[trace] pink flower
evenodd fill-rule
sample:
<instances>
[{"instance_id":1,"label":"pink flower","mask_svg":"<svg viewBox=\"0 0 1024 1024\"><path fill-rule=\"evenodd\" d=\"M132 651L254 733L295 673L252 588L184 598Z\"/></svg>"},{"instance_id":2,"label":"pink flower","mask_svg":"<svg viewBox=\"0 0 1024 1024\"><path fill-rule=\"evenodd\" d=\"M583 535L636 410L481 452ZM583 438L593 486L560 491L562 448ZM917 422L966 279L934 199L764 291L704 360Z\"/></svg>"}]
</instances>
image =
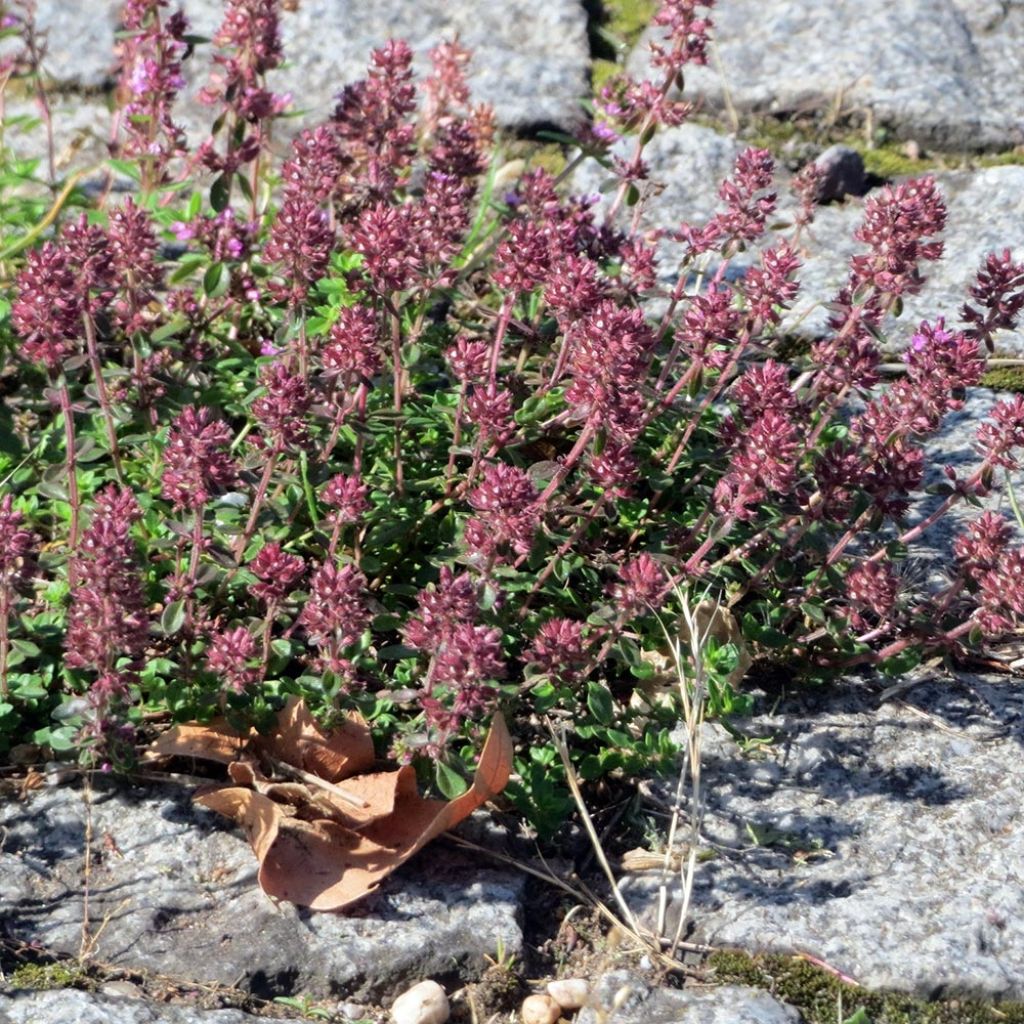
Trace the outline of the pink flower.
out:
<instances>
[{"instance_id":1,"label":"pink flower","mask_svg":"<svg viewBox=\"0 0 1024 1024\"><path fill-rule=\"evenodd\" d=\"M617 603L621 615L626 619L659 608L669 588L669 582L661 565L649 553L642 553L624 564L619 570L618 574L620 582L610 588L610 594Z\"/></svg>"},{"instance_id":2,"label":"pink flower","mask_svg":"<svg viewBox=\"0 0 1024 1024\"><path fill-rule=\"evenodd\" d=\"M265 389L265 394L253 402L252 410L264 436L264 443L280 451L296 448L304 443L308 436L305 418L312 401L306 382L300 377L290 372L283 363L276 363L267 367L261 372L260 381Z\"/></svg>"},{"instance_id":3,"label":"pink flower","mask_svg":"<svg viewBox=\"0 0 1024 1024\"><path fill-rule=\"evenodd\" d=\"M1024 263L1014 263L1009 249L1004 249L1001 254L991 253L987 255L969 294L981 305L980 309L968 303L962 309L962 319L971 326L965 332L968 336L984 342L989 352L993 351L993 335L997 330L1012 330L1024 305Z\"/></svg>"},{"instance_id":4,"label":"pink flower","mask_svg":"<svg viewBox=\"0 0 1024 1024\"><path fill-rule=\"evenodd\" d=\"M189 509L195 511L201 509L211 496L232 486L237 480L237 467L228 450L233 435L227 424L215 417L211 410L187 406L171 425L168 444L163 453L162 495L173 503L175 510Z\"/></svg>"},{"instance_id":5,"label":"pink flower","mask_svg":"<svg viewBox=\"0 0 1024 1024\"><path fill-rule=\"evenodd\" d=\"M374 311L364 305L354 305L341 310L337 319L330 329L329 340L322 353L324 373L330 377L340 376L347 381L367 381L380 371L381 363L378 320Z\"/></svg>"},{"instance_id":6,"label":"pink flower","mask_svg":"<svg viewBox=\"0 0 1024 1024\"><path fill-rule=\"evenodd\" d=\"M211 634L206 655L207 669L222 680L225 688L239 694L260 682L261 670L254 662L258 657L258 647L256 639L243 625Z\"/></svg>"},{"instance_id":7,"label":"pink flower","mask_svg":"<svg viewBox=\"0 0 1024 1024\"><path fill-rule=\"evenodd\" d=\"M22 339L21 352L27 360L42 362L52 373L57 370L82 337L82 323L83 305L77 291L76 276L65 247L47 241L42 247L28 253L25 266L17 276L17 296L12 305L11 316L14 327Z\"/></svg>"},{"instance_id":8,"label":"pink flower","mask_svg":"<svg viewBox=\"0 0 1024 1024\"><path fill-rule=\"evenodd\" d=\"M341 648L356 642L369 624L370 618L364 596L367 581L364 575L351 564L339 567L327 561L317 569L311 581L310 592L298 620L305 629L310 641L318 647Z\"/></svg>"},{"instance_id":9,"label":"pink flower","mask_svg":"<svg viewBox=\"0 0 1024 1024\"><path fill-rule=\"evenodd\" d=\"M293 306L301 304L305 299L311 286L326 273L334 240L334 232L323 209L316 203L313 197L287 198L273 223L265 251L266 260L280 263L284 284L275 289L276 294Z\"/></svg>"},{"instance_id":10,"label":"pink flower","mask_svg":"<svg viewBox=\"0 0 1024 1024\"><path fill-rule=\"evenodd\" d=\"M97 495L92 520L70 565L69 577L72 582L65 646L65 662L73 668L89 668L102 674L114 670L119 657L140 658L146 643L149 625L135 545L130 536L131 526L142 514L132 492L111 485Z\"/></svg>"},{"instance_id":11,"label":"pink flower","mask_svg":"<svg viewBox=\"0 0 1024 1024\"><path fill-rule=\"evenodd\" d=\"M261 582L252 585L251 590L254 595L268 604L274 604L285 598L294 588L305 572L305 564L302 557L285 553L276 541L263 546L248 566Z\"/></svg>"},{"instance_id":12,"label":"pink flower","mask_svg":"<svg viewBox=\"0 0 1024 1024\"><path fill-rule=\"evenodd\" d=\"M553 618L543 624L526 652L525 659L528 663L535 664L543 673L569 685L580 682L581 672L588 662L587 644L584 636L582 623L564 618Z\"/></svg>"},{"instance_id":13,"label":"pink flower","mask_svg":"<svg viewBox=\"0 0 1024 1024\"><path fill-rule=\"evenodd\" d=\"M518 467L499 463L484 468L482 482L469 494L469 503L480 515L469 520L466 525L464 539L467 548L491 565L496 560L505 561L511 553L522 555L529 552L541 517L535 505L538 494L526 472Z\"/></svg>"},{"instance_id":14,"label":"pink flower","mask_svg":"<svg viewBox=\"0 0 1024 1024\"><path fill-rule=\"evenodd\" d=\"M322 495L323 500L335 510L331 517L335 522L348 523L358 522L369 507L366 496L367 488L357 476L348 476L340 473L331 479L324 488Z\"/></svg>"},{"instance_id":15,"label":"pink flower","mask_svg":"<svg viewBox=\"0 0 1024 1024\"><path fill-rule=\"evenodd\" d=\"M408 645L428 653L436 653L452 636L456 626L462 623L475 621L479 613L476 584L468 574L454 575L449 567L440 568L440 576L437 584L421 591L418 596L418 610L408 621L402 631L403 638Z\"/></svg>"},{"instance_id":16,"label":"pink flower","mask_svg":"<svg viewBox=\"0 0 1024 1024\"><path fill-rule=\"evenodd\" d=\"M891 563L866 561L858 564L848 573L844 582L849 603L845 611L855 628L861 630L870 629L872 623L884 625L895 607L900 588L900 581Z\"/></svg>"}]
</instances>

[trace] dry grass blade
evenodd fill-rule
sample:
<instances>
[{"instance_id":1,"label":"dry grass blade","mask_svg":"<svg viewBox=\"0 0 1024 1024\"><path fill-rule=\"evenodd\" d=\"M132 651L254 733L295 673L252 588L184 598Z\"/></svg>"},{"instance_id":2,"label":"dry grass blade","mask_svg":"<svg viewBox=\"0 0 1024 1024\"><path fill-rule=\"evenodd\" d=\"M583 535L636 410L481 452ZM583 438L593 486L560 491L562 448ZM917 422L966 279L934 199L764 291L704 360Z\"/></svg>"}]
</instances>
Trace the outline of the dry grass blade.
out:
<instances>
[{"instance_id":1,"label":"dry grass blade","mask_svg":"<svg viewBox=\"0 0 1024 1024\"><path fill-rule=\"evenodd\" d=\"M624 921L628 924L629 930L635 934L639 934L640 929L631 909L625 900L617 880L604 851L601 841L585 803L570 756L563 729L556 730L548 720L547 725L566 772L568 784L599 864L609 883L617 905Z\"/></svg>"},{"instance_id":2,"label":"dry grass blade","mask_svg":"<svg viewBox=\"0 0 1024 1024\"><path fill-rule=\"evenodd\" d=\"M362 809L369 807L369 803L363 799L347 791L342 787L321 778L300 768L267 756L267 760L276 772L287 777L291 777L323 790L333 795L339 799L355 807Z\"/></svg>"}]
</instances>

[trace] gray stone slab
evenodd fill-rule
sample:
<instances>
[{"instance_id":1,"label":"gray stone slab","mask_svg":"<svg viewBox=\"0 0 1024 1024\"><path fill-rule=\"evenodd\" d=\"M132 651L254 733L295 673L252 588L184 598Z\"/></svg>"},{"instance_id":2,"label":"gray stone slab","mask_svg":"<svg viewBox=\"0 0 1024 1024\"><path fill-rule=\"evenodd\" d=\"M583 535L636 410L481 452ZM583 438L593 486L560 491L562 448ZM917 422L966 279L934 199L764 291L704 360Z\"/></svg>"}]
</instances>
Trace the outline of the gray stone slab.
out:
<instances>
[{"instance_id":1,"label":"gray stone slab","mask_svg":"<svg viewBox=\"0 0 1024 1024\"><path fill-rule=\"evenodd\" d=\"M953 995L1021 999L1024 991L1024 698L1017 679L960 674L923 681L896 701L880 703L882 685L854 679L838 689L788 692L746 725L752 735L771 737L771 745L745 756L719 726L707 726L704 733L703 784L707 799L702 844L713 856L698 865L692 910L693 937L716 945L758 951L811 953L869 988L885 988L926 997ZM658 875L631 875L626 884L630 900L648 921L654 921ZM678 915L678 890L674 890L669 934ZM673 785L655 784L663 800L670 801Z\"/></svg>"},{"instance_id":2,"label":"gray stone slab","mask_svg":"<svg viewBox=\"0 0 1024 1024\"><path fill-rule=\"evenodd\" d=\"M602 976L597 983L592 1001L596 1006L583 1009L576 1018L577 1024L698 1024L798 1024L801 1019L798 1011L779 1002L766 992L748 987L731 985L718 987L680 990L654 986L640 975L625 971L616 971Z\"/></svg>"},{"instance_id":3,"label":"gray stone slab","mask_svg":"<svg viewBox=\"0 0 1024 1024\"><path fill-rule=\"evenodd\" d=\"M71 989L34 992L19 992L11 996L0 995L0 1020L7 1024L251 1024L286 1024L281 1018L257 1017L235 1010L203 1010L187 1007L100 996Z\"/></svg>"},{"instance_id":4,"label":"gray stone slab","mask_svg":"<svg viewBox=\"0 0 1024 1024\"><path fill-rule=\"evenodd\" d=\"M713 12L719 64L686 69L686 87L715 107L724 107L728 99L738 109L779 113L835 109L871 119L872 125L890 128L897 136L948 149L1005 148L1024 142L1024 4L1017 0L867 0L856 3L822 3L818 0L763 0L752 18L749 0L720 0ZM631 55L630 70L641 71L648 65L647 35Z\"/></svg>"},{"instance_id":5,"label":"gray stone slab","mask_svg":"<svg viewBox=\"0 0 1024 1024\"><path fill-rule=\"evenodd\" d=\"M274 91L291 94L296 109L310 112L307 121L323 119L332 111L336 94L346 84L364 76L370 52L390 38L403 38L413 47L421 70L427 66L426 52L439 41L457 37L474 52L471 79L474 100L493 103L499 123L509 128L553 124L567 129L581 121L580 99L588 94L589 56L584 8L578 0L508 0L504 3L440 0L412 3L403 0L383 0L369 5L349 0L303 0L295 12L282 15L282 33L288 65L271 73L269 80ZM49 30L48 72L63 85L93 89L111 85L113 44L121 0L98 0L88 3L40 0L38 21ZM183 4L196 34L211 36L218 26L223 8L219 0L192 0ZM210 46L201 46L186 68L194 93L209 71ZM182 120L191 124L191 111L185 111Z\"/></svg>"},{"instance_id":6,"label":"gray stone slab","mask_svg":"<svg viewBox=\"0 0 1024 1024\"><path fill-rule=\"evenodd\" d=\"M312 997L385 998L422 979L459 970L469 978L486 968L485 956L502 947L513 956L523 948L519 922L523 876L491 869L448 849L429 847L349 914L311 913L289 904L274 905L256 884L256 861L243 835L207 811L192 806L185 787L130 788L115 783L97 790L92 806L93 855L89 880L90 933L95 935L95 956L112 964L206 982L236 985L264 997L301 993ZM81 944L86 807L81 789L65 786L35 793L28 801L0 806L0 900L9 937L75 956Z\"/></svg>"},{"instance_id":7,"label":"gray stone slab","mask_svg":"<svg viewBox=\"0 0 1024 1024\"><path fill-rule=\"evenodd\" d=\"M705 126L687 123L676 128L658 132L645 149L644 157L651 170L651 182L657 184L657 193L645 198L643 226L675 230L684 222L702 223L713 215L719 204L717 194L720 183L732 173L736 158L747 146L732 137ZM609 207L611 172L592 159L584 161L574 173L572 180L573 191L586 194L598 193L603 196L601 209ZM628 139L616 146L615 153L624 156L632 153L634 142ZM632 212L626 209L624 219Z\"/></svg>"}]
</instances>

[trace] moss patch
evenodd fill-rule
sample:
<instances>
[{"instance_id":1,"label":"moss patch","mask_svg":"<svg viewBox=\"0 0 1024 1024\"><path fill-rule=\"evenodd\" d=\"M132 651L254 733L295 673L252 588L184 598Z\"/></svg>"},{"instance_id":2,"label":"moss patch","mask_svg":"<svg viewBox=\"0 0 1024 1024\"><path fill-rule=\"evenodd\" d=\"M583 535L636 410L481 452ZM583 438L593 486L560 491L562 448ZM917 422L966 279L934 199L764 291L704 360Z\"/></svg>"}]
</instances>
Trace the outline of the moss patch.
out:
<instances>
[{"instance_id":1,"label":"moss patch","mask_svg":"<svg viewBox=\"0 0 1024 1024\"><path fill-rule=\"evenodd\" d=\"M563 171L568 162L567 147L555 142L545 142L527 139L513 139L508 142L505 155L507 161L520 160L525 162L525 170L541 168L556 177Z\"/></svg>"},{"instance_id":2,"label":"moss patch","mask_svg":"<svg viewBox=\"0 0 1024 1024\"><path fill-rule=\"evenodd\" d=\"M971 999L957 999L929 1002L899 993L871 992L841 981L829 973L799 958L780 955L750 955L741 952L723 951L711 955L708 962L716 981L765 989L778 999L797 1008L808 1024L836 1024L854 1016L861 1009L871 1024L990 1024L997 1021L1013 1024L1024 1024L1024 1003L988 1003Z\"/></svg>"},{"instance_id":3,"label":"moss patch","mask_svg":"<svg viewBox=\"0 0 1024 1024\"><path fill-rule=\"evenodd\" d=\"M1001 153L983 155L977 159L977 165L982 168L989 167L1005 166L1024 165L1024 147L1018 146L1013 150Z\"/></svg>"},{"instance_id":4,"label":"moss patch","mask_svg":"<svg viewBox=\"0 0 1024 1024\"><path fill-rule=\"evenodd\" d=\"M656 0L584 0L588 18L588 34L592 58L592 82L594 90L598 92L608 79L621 69L630 50L635 46L659 6Z\"/></svg>"},{"instance_id":5,"label":"moss patch","mask_svg":"<svg viewBox=\"0 0 1024 1024\"><path fill-rule=\"evenodd\" d=\"M862 143L858 146L854 146L862 156L867 173L883 179L888 179L919 174L936 166L936 161L932 160L907 157L898 146L888 145L876 148L865 148Z\"/></svg>"},{"instance_id":6,"label":"moss patch","mask_svg":"<svg viewBox=\"0 0 1024 1024\"><path fill-rule=\"evenodd\" d=\"M25 963L18 966L9 974L9 982L14 989L27 989L44 990L77 987L88 987L89 973L75 962L63 962L47 963Z\"/></svg>"},{"instance_id":7,"label":"moss patch","mask_svg":"<svg viewBox=\"0 0 1024 1024\"><path fill-rule=\"evenodd\" d=\"M1024 392L1024 367L999 367L985 372L980 381L981 386L989 388L993 390L1018 393Z\"/></svg>"},{"instance_id":8,"label":"moss patch","mask_svg":"<svg viewBox=\"0 0 1024 1024\"><path fill-rule=\"evenodd\" d=\"M607 16L606 26L609 34L618 39L628 47L632 47L638 40L658 9L657 0L605 0L603 6Z\"/></svg>"}]
</instances>

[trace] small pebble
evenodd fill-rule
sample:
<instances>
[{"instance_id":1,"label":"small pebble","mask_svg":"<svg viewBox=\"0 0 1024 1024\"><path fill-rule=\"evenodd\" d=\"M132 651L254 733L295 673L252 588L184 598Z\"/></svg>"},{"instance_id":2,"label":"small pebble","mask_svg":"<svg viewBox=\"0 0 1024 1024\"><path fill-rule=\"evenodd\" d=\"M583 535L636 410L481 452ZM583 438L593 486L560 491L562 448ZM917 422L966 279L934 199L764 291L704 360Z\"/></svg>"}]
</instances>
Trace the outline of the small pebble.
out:
<instances>
[{"instance_id":1,"label":"small pebble","mask_svg":"<svg viewBox=\"0 0 1024 1024\"><path fill-rule=\"evenodd\" d=\"M867 192L867 183L863 159L859 153L851 148L837 144L826 149L814 162L821 175L817 184L815 199L820 204L843 199L846 195L861 196Z\"/></svg>"},{"instance_id":2,"label":"small pebble","mask_svg":"<svg viewBox=\"0 0 1024 1024\"><path fill-rule=\"evenodd\" d=\"M100 993L105 996L118 998L139 999L145 998L145 993L136 985L131 982L124 980L116 980L107 982L100 987Z\"/></svg>"},{"instance_id":3,"label":"small pebble","mask_svg":"<svg viewBox=\"0 0 1024 1024\"><path fill-rule=\"evenodd\" d=\"M524 1001L521 1007L520 1016L522 1024L555 1024L561 1016L562 1008L556 1000L547 994L529 995Z\"/></svg>"},{"instance_id":4,"label":"small pebble","mask_svg":"<svg viewBox=\"0 0 1024 1024\"><path fill-rule=\"evenodd\" d=\"M356 1002L348 1001L343 1001L337 1005L337 1012L347 1020L355 1021L365 1019L367 1015L364 1005Z\"/></svg>"},{"instance_id":5,"label":"small pebble","mask_svg":"<svg viewBox=\"0 0 1024 1024\"><path fill-rule=\"evenodd\" d=\"M921 160L924 154L920 145L916 140L908 140L902 148L903 155L912 160Z\"/></svg>"},{"instance_id":6,"label":"small pebble","mask_svg":"<svg viewBox=\"0 0 1024 1024\"><path fill-rule=\"evenodd\" d=\"M443 988L436 981L426 980L415 985L397 998L391 1007L391 1016L394 1024L445 1024L450 1014L449 1001Z\"/></svg>"},{"instance_id":7,"label":"small pebble","mask_svg":"<svg viewBox=\"0 0 1024 1024\"><path fill-rule=\"evenodd\" d=\"M589 993L589 983L583 978L570 978L549 982L547 986L547 992L559 1005L564 1010L569 1011L579 1009L586 1004Z\"/></svg>"}]
</instances>

